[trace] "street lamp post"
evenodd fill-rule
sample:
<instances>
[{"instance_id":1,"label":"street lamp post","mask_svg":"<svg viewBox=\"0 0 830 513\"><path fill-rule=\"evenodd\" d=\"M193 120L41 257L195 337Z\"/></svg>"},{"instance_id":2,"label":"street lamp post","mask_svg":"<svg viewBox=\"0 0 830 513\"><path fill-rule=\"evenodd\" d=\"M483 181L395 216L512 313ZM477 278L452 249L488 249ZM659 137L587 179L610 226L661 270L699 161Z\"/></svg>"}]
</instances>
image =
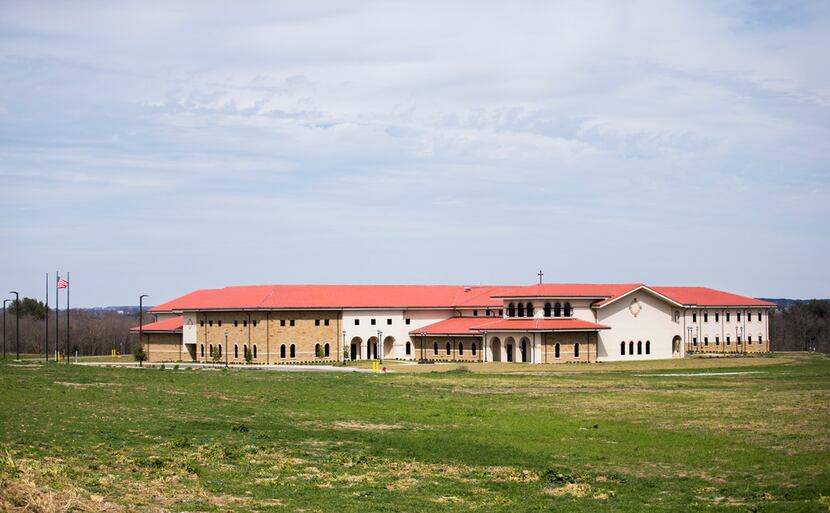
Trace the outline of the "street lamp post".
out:
<instances>
[{"instance_id":1,"label":"street lamp post","mask_svg":"<svg viewBox=\"0 0 830 513\"><path fill-rule=\"evenodd\" d=\"M146 294L142 294L139 298L140 308L139 315L140 319L139 328L139 346L143 345L143 298L150 297ZM146 357L149 361L150 345L148 342L147 353Z\"/></svg>"},{"instance_id":2,"label":"street lamp post","mask_svg":"<svg viewBox=\"0 0 830 513\"><path fill-rule=\"evenodd\" d=\"M6 304L12 300L10 299L5 299L3 303L3 358L5 361L6 357Z\"/></svg>"},{"instance_id":3,"label":"street lamp post","mask_svg":"<svg viewBox=\"0 0 830 513\"><path fill-rule=\"evenodd\" d=\"M225 339L225 348L226 368L228 368L228 354L229 350L228 341L228 332L226 329L224 333Z\"/></svg>"},{"instance_id":4,"label":"street lamp post","mask_svg":"<svg viewBox=\"0 0 830 513\"><path fill-rule=\"evenodd\" d=\"M16 346L17 360L20 360L19 334L19 312L20 312L19 293L16 291L11 291L10 294L15 294L16 298L15 300L16 320Z\"/></svg>"},{"instance_id":5,"label":"street lamp post","mask_svg":"<svg viewBox=\"0 0 830 513\"><path fill-rule=\"evenodd\" d=\"M376 346L376 356L381 364L382 364L383 356L383 352L382 331L378 329L378 338Z\"/></svg>"},{"instance_id":6,"label":"street lamp post","mask_svg":"<svg viewBox=\"0 0 830 513\"><path fill-rule=\"evenodd\" d=\"M420 363L426 363L425 352L425 340L426 332L422 330L419 333L421 337L421 358Z\"/></svg>"},{"instance_id":7,"label":"street lamp post","mask_svg":"<svg viewBox=\"0 0 830 513\"><path fill-rule=\"evenodd\" d=\"M346 355L346 330L342 330L343 349L343 353L342 358L343 356L344 363L350 360L350 347L348 352L349 356L348 358Z\"/></svg>"}]
</instances>

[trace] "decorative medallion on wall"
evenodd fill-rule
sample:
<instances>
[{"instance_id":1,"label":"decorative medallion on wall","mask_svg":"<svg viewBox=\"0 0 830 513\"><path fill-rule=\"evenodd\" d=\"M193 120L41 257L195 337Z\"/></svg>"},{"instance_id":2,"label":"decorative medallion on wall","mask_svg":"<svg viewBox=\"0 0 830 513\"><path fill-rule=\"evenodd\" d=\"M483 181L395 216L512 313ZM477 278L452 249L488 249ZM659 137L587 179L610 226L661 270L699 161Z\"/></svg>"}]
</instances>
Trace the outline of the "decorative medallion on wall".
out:
<instances>
[{"instance_id":1,"label":"decorative medallion on wall","mask_svg":"<svg viewBox=\"0 0 830 513\"><path fill-rule=\"evenodd\" d=\"M635 318L638 316L642 309L642 307L638 299L634 298L630 303L629 306L629 310L631 313Z\"/></svg>"},{"instance_id":2,"label":"decorative medallion on wall","mask_svg":"<svg viewBox=\"0 0 830 513\"><path fill-rule=\"evenodd\" d=\"M187 323L188 326L192 326L193 324L193 322L191 318L188 318Z\"/></svg>"}]
</instances>

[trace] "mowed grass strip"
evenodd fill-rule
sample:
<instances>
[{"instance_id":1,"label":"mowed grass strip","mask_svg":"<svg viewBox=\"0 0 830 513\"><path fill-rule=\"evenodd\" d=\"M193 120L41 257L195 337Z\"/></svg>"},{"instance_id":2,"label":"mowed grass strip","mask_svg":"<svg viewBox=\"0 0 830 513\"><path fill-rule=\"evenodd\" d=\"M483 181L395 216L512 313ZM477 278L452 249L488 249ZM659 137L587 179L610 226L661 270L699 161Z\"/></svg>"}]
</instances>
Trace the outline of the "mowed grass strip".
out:
<instances>
[{"instance_id":1,"label":"mowed grass strip","mask_svg":"<svg viewBox=\"0 0 830 513\"><path fill-rule=\"evenodd\" d=\"M721 359L622 365L596 373L600 365L541 373L524 364L498 366L508 374L449 372L392 373L386 375L98 368L59 364L1 364L0 374L0 510L5 511L815 511L827 511L830 504L830 359L817 355L786 355L774 358ZM733 371L753 374L685 376L647 375L687 373L690 367L701 373Z\"/></svg>"}]
</instances>

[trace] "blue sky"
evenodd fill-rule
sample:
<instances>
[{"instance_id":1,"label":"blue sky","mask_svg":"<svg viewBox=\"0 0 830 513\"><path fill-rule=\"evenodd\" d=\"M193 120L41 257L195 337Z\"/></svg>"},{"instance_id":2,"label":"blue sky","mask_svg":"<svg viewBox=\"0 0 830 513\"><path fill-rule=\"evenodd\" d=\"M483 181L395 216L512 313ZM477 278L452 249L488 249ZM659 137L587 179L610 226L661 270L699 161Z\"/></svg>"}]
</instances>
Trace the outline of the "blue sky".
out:
<instances>
[{"instance_id":1,"label":"blue sky","mask_svg":"<svg viewBox=\"0 0 830 513\"><path fill-rule=\"evenodd\" d=\"M198 288L261 283L393 283L522 284L534 282L541 267L552 282L643 282L655 285L705 285L755 296L829 297L830 205L830 3L820 2L584 2L487 2L247 3L240 8L219 2L0 2L0 200L6 221L0 225L0 286L42 297L44 273L60 269L71 273L74 305L133 304L142 292L155 304Z\"/></svg>"}]
</instances>

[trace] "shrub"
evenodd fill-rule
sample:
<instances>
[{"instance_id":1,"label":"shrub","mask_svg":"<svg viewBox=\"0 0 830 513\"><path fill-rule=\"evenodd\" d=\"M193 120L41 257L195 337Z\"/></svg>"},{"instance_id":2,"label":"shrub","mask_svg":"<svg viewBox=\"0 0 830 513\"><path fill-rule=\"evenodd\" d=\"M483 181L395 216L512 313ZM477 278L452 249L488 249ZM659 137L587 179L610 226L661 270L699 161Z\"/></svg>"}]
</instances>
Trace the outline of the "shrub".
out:
<instances>
[{"instance_id":1,"label":"shrub","mask_svg":"<svg viewBox=\"0 0 830 513\"><path fill-rule=\"evenodd\" d=\"M133 354L136 360L139 362L140 366L143 366L143 361L147 360L147 356L144 350L143 345L139 343L134 349Z\"/></svg>"}]
</instances>

